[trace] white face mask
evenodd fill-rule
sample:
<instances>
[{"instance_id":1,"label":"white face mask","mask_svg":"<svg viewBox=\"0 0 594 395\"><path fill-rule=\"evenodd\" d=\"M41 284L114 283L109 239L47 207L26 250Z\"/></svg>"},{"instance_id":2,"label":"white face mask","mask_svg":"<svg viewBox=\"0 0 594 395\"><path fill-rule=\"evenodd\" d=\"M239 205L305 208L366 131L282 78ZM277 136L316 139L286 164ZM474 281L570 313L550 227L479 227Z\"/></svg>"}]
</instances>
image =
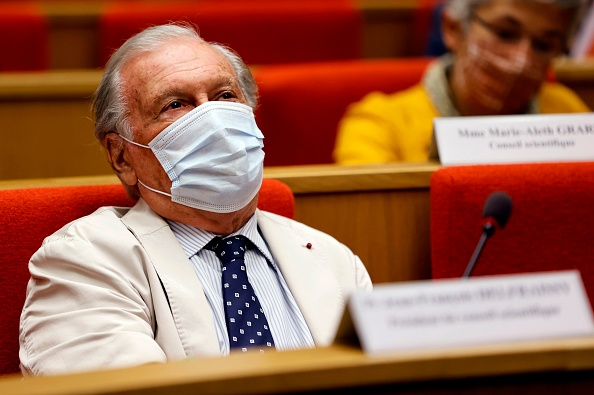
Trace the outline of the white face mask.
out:
<instances>
[{"instance_id":1,"label":"white face mask","mask_svg":"<svg viewBox=\"0 0 594 395\"><path fill-rule=\"evenodd\" d=\"M257 194L261 186L263 175L263 135L256 124L252 108L243 104L231 102L209 101L197 107L167 127L145 146L119 135L125 140L138 146L151 149L172 181L171 194L151 188L139 180L140 184L150 190L170 197L173 202L211 212L226 213L236 211L246 206Z\"/></svg>"}]
</instances>

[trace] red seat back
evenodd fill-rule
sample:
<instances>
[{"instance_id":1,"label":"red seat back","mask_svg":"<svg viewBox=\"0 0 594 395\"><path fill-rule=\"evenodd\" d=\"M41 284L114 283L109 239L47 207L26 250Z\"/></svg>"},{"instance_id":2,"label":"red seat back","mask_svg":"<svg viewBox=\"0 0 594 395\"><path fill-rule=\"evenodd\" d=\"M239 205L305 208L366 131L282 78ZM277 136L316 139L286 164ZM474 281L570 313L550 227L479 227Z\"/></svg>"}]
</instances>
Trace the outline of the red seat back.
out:
<instances>
[{"instance_id":1,"label":"red seat back","mask_svg":"<svg viewBox=\"0 0 594 395\"><path fill-rule=\"evenodd\" d=\"M0 8L0 71L35 71L48 69L50 65L49 38L49 29L47 20L39 3L28 2L20 3L7 2L2 4Z\"/></svg>"},{"instance_id":2,"label":"red seat back","mask_svg":"<svg viewBox=\"0 0 594 395\"><path fill-rule=\"evenodd\" d=\"M405 89L419 82L430 58L407 58L405 59L387 59L320 62L304 64L270 65L257 68L254 73L260 92L260 105L256 112L256 120L265 137L265 166L273 166L333 163L332 153L334 146L338 124L350 104L359 100L372 91L379 91L390 93Z\"/></svg>"},{"instance_id":3,"label":"red seat back","mask_svg":"<svg viewBox=\"0 0 594 395\"><path fill-rule=\"evenodd\" d=\"M491 192L500 190L508 193L513 201L512 213L504 229L497 229L486 243L472 276L543 271L579 269L590 299L594 303L594 266L592 262L594 255L594 232L592 226L594 215L594 162L556 163L468 166L441 168L432 175L430 190L432 278L458 277L462 275L481 236L483 220L482 212L485 201Z\"/></svg>"},{"instance_id":4,"label":"red seat back","mask_svg":"<svg viewBox=\"0 0 594 395\"><path fill-rule=\"evenodd\" d=\"M290 62L301 62L358 58L362 56L362 17L353 0L254 0L250 1L236 0L200 0L202 1L145 2L140 6L131 6L130 1L118 1L107 4L100 18L100 53L102 66L113 52L128 38L149 26L175 21L184 21L196 24L204 40L217 42L228 46L237 52L248 65Z\"/></svg>"},{"instance_id":5,"label":"red seat back","mask_svg":"<svg viewBox=\"0 0 594 395\"><path fill-rule=\"evenodd\" d=\"M101 206L130 206L135 203L126 196L124 189L120 184L107 185L75 186L6 190L0 190L0 213L3 223L0 229L0 291L2 297L2 318L0 322L0 375L19 372L18 341L20 314L24 303L26 286L30 276L27 265L30 258L41 245L43 239L74 219L90 214ZM294 195L286 184L274 179L264 179L260 194L258 207L290 218L294 217Z\"/></svg>"}]
</instances>

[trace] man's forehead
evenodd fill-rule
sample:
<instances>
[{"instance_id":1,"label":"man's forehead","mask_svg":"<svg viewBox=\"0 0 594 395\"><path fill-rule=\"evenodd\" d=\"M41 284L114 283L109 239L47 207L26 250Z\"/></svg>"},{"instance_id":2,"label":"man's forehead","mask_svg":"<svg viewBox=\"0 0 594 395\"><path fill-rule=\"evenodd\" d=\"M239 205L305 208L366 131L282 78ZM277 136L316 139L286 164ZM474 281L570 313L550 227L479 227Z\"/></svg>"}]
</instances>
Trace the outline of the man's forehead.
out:
<instances>
[{"instance_id":1,"label":"man's forehead","mask_svg":"<svg viewBox=\"0 0 594 395\"><path fill-rule=\"evenodd\" d=\"M194 79L194 84L200 80L233 80L237 79L234 69L224 55L206 43L195 40L191 41L187 40L172 41L160 46L157 50L141 53L128 60L122 69L122 82L124 86L139 85L134 89L141 89L153 84L168 83L179 83L179 79Z\"/></svg>"},{"instance_id":2,"label":"man's forehead","mask_svg":"<svg viewBox=\"0 0 594 395\"><path fill-rule=\"evenodd\" d=\"M218 51L206 43L186 38L173 39L149 51L144 51L127 60L123 69L132 69L134 72L139 71L145 71L154 74L156 70L163 68L172 68L179 67L180 69L204 66L215 64L224 68L231 67L227 59Z\"/></svg>"}]
</instances>

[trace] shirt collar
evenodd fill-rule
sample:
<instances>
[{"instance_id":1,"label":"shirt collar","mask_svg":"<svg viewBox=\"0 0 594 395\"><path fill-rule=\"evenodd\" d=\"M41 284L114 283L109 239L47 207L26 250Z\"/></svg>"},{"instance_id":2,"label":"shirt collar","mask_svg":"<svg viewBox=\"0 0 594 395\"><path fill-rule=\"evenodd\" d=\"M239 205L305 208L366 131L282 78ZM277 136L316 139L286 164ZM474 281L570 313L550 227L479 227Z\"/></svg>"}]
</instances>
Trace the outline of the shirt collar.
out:
<instances>
[{"instance_id":1,"label":"shirt collar","mask_svg":"<svg viewBox=\"0 0 594 395\"><path fill-rule=\"evenodd\" d=\"M170 220L166 220L182 247L188 258L196 254L201 250L216 236L221 236L212 232L201 229L175 221ZM224 238L235 235L242 235L249 239L258 249L272 267L276 269L276 265L266 243L261 234L257 225L257 217L254 213L244 226L234 233L224 236Z\"/></svg>"}]
</instances>

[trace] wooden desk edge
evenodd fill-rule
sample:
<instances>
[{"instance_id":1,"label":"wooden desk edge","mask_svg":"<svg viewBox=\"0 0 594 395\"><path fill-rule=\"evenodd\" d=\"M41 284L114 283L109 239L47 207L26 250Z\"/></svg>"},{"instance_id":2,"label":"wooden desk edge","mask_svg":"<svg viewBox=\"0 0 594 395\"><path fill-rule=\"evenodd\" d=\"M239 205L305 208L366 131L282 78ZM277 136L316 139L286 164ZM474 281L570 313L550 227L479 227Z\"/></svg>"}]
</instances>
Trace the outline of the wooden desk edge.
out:
<instances>
[{"instance_id":1,"label":"wooden desk edge","mask_svg":"<svg viewBox=\"0 0 594 395\"><path fill-rule=\"evenodd\" d=\"M580 338L460 348L422 352L412 352L379 356L367 356L359 349L336 345L325 348L257 354L238 354L227 357L200 358L162 364L154 364L129 368L23 380L17 375L0 378L0 393L21 394L114 394L138 393L149 394L174 393L180 391L218 394L279 393L344 388L357 386L408 383L425 380L454 379L546 372L564 372L594 369L594 337Z\"/></svg>"},{"instance_id":2,"label":"wooden desk edge","mask_svg":"<svg viewBox=\"0 0 594 395\"><path fill-rule=\"evenodd\" d=\"M338 165L312 165L277 167L266 167L264 171L265 177L274 178L284 182L290 187L295 194L332 192L344 192L418 188L428 188L432 173L441 166L435 162L427 162L425 163L395 163L389 164L344 166Z\"/></svg>"},{"instance_id":3,"label":"wooden desk edge","mask_svg":"<svg viewBox=\"0 0 594 395\"><path fill-rule=\"evenodd\" d=\"M360 191L419 188L428 188L431 174L441 166L437 163L431 161L426 163L400 163L376 165L347 166L333 165L312 165L273 167L265 167L264 176L268 178L274 178L287 183L295 195L314 193ZM37 179L7 180L0 181L0 190L10 189L82 185L94 185L120 183L115 175L101 175L93 176Z\"/></svg>"}]
</instances>

